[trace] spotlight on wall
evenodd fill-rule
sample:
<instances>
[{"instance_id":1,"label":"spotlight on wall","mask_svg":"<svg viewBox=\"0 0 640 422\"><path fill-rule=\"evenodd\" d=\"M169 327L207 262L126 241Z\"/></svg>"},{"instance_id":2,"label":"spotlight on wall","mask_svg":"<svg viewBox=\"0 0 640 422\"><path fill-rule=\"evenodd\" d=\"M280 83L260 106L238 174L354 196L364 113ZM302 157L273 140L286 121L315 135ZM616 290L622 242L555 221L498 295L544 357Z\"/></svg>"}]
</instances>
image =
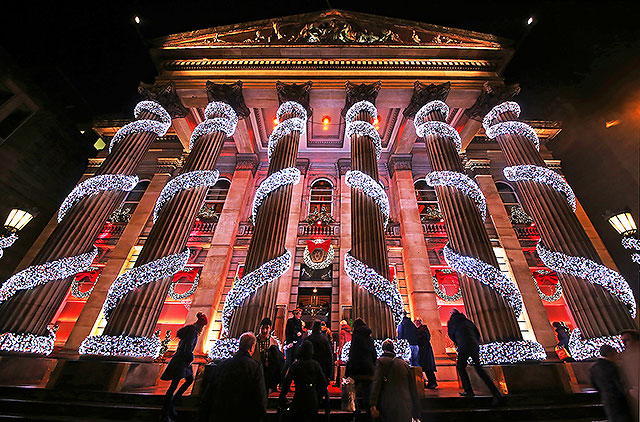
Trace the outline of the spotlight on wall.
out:
<instances>
[{"instance_id":1,"label":"spotlight on wall","mask_svg":"<svg viewBox=\"0 0 640 422\"><path fill-rule=\"evenodd\" d=\"M16 208L11 210L4 224L3 234L0 237L0 259L3 254L3 249L9 248L18 238L17 232L21 230L33 219L35 212Z\"/></svg>"},{"instance_id":2,"label":"spotlight on wall","mask_svg":"<svg viewBox=\"0 0 640 422\"><path fill-rule=\"evenodd\" d=\"M623 236L631 236L637 232L637 227L633 217L629 210L625 210L611 215L606 219L616 231L619 234Z\"/></svg>"}]
</instances>

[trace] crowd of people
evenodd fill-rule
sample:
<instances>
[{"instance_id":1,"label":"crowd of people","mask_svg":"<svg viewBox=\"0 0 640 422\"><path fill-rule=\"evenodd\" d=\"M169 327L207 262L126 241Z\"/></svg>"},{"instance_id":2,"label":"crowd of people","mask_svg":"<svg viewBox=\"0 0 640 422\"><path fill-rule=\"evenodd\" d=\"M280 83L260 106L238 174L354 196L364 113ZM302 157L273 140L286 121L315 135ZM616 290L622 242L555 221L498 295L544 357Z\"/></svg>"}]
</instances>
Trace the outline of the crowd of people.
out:
<instances>
[{"instance_id":1,"label":"crowd of people","mask_svg":"<svg viewBox=\"0 0 640 422\"><path fill-rule=\"evenodd\" d=\"M382 344L382 355L378 357L371 330L360 317L353 321L353 329L345 319L340 324L340 331L334 336L324 321L314 321L310 331L305 328L300 308L286 322L284 347L272 334L273 324L269 318L263 318L258 329L258 335L248 332L240 335L238 351L231 358L206 366L200 413L202 421L261 421L266 415L268 394L277 392L279 421L317 421L320 409L327 418L330 413L329 390L332 381L338 387L342 378L338 367L345 365L344 378L354 385L354 420L408 422L419 419L421 413L414 368L421 368L424 388L437 389L436 366L429 329L418 316L413 322L406 313L398 328L398 339L406 340L411 351L409 363L397 356L393 340L385 340ZM640 350L638 331L626 331L621 334L626 350L621 356L610 346L602 346L600 359L591 368L592 383L600 392L607 415L611 421L637 421L638 393L638 377L621 377L620 374L637 374ZM458 354L456 367L463 389L460 396L473 397L474 393L466 368L470 360L479 377L493 395L495 406L501 402L502 394L481 365L479 356L480 334L475 324L455 308L448 322L448 335L455 344ZM179 345L161 378L172 382L165 395L162 422L170 422L176 419L175 405L193 381L192 360L197 338L207 321L203 314L198 314L196 322L178 330ZM346 363L342 358L344 346L350 342ZM290 402L288 396L292 390L293 397ZM565 338L559 334L560 343Z\"/></svg>"}]
</instances>

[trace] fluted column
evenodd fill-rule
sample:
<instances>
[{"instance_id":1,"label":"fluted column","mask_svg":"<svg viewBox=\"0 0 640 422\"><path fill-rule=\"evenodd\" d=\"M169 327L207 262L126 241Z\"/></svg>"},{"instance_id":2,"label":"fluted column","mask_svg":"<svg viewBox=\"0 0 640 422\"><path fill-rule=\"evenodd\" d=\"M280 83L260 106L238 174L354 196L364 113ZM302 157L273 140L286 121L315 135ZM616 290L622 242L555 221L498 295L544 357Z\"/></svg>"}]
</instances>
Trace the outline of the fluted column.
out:
<instances>
[{"instance_id":1,"label":"fluted column","mask_svg":"<svg viewBox=\"0 0 640 422\"><path fill-rule=\"evenodd\" d=\"M578 327L584 337L590 338L616 335L621 330L635 327L628 308L633 307L635 314L635 301L627 284L618 274L601 266L600 258L574 213L574 198L573 193L562 177L547 168L538 150L539 141L534 131L527 125L516 121L520 110L515 102L499 104L488 113L483 122L488 136L496 139L510 167L505 169L505 176L514 183L524 209L533 219L541 236L538 251L544 263L556 271L561 282L566 300ZM613 289L617 291L618 298L597 283L612 283ZM578 257L580 262L569 263L568 257ZM586 264L585 259L593 264Z\"/></svg>"}]
</instances>

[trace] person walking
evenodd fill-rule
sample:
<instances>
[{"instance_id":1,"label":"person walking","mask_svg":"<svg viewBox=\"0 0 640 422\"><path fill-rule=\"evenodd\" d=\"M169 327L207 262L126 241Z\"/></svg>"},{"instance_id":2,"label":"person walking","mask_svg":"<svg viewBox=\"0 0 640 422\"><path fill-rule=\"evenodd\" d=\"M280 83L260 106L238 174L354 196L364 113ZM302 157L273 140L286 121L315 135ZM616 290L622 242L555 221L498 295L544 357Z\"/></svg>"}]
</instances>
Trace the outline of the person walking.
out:
<instances>
[{"instance_id":1,"label":"person walking","mask_svg":"<svg viewBox=\"0 0 640 422\"><path fill-rule=\"evenodd\" d=\"M284 345L286 359L285 368L288 368L293 362L297 352L297 348L301 345L301 341L303 336L303 324L301 319L302 311L299 307L292 311L293 316L287 320L285 331L285 347Z\"/></svg>"},{"instance_id":2,"label":"person walking","mask_svg":"<svg viewBox=\"0 0 640 422\"><path fill-rule=\"evenodd\" d=\"M412 367L413 365L415 367L420 366L419 361L419 356L418 335L416 327L409 317L409 315L406 311L402 320L398 328L398 339L403 339L408 341L411 352L410 362Z\"/></svg>"},{"instance_id":3,"label":"person walking","mask_svg":"<svg viewBox=\"0 0 640 422\"><path fill-rule=\"evenodd\" d=\"M342 357L342 351L345 343L350 342L352 337L351 328L345 319L340 322L340 327L338 347L338 361L343 362Z\"/></svg>"},{"instance_id":4,"label":"person walking","mask_svg":"<svg viewBox=\"0 0 640 422\"><path fill-rule=\"evenodd\" d=\"M373 380L371 396L371 413L374 418L379 418L383 422L410 422L414 419L419 419L421 413L413 371L405 361L395 357L394 346L393 342L388 339L383 342L382 347L383 354L377 361Z\"/></svg>"},{"instance_id":5,"label":"person walking","mask_svg":"<svg viewBox=\"0 0 640 422\"><path fill-rule=\"evenodd\" d=\"M257 338L257 345L251 357L261 364L263 369L267 392L272 391L276 391L279 384L282 378L282 372L284 365L284 359L280 351L279 344L276 338L271 335L272 322L270 318L264 318L260 324L260 329Z\"/></svg>"},{"instance_id":6,"label":"person walking","mask_svg":"<svg viewBox=\"0 0 640 422\"><path fill-rule=\"evenodd\" d=\"M419 359L419 363L426 378L425 387L429 389L436 389L438 384L435 373L437 371L435 362L435 358L432 346L430 342L431 338L430 332L427 325L423 324L421 317L417 317L414 322L416 326L418 335Z\"/></svg>"},{"instance_id":7,"label":"person walking","mask_svg":"<svg viewBox=\"0 0 640 422\"><path fill-rule=\"evenodd\" d=\"M325 321L321 321L321 325L322 333L326 336L330 343L333 342L333 338L332 334L331 329L327 326Z\"/></svg>"},{"instance_id":8,"label":"person walking","mask_svg":"<svg viewBox=\"0 0 640 422\"><path fill-rule=\"evenodd\" d=\"M481 365L479 356L480 334L474 323L456 309L453 309L448 323L448 334L458 349L458 354L456 368L462 384L464 391L458 394L465 397L472 397L475 395L468 375L466 370L468 359L471 358L475 369L478 375L487 386L494 398L493 404L498 404L502 396L493 382Z\"/></svg>"},{"instance_id":9,"label":"person walking","mask_svg":"<svg viewBox=\"0 0 640 422\"><path fill-rule=\"evenodd\" d=\"M193 370L191 364L194 358L193 352L197 343L197 339L202 330L208 323L207 316L203 313L199 312L197 315L197 321L193 324L187 325L181 328L177 332L177 337L180 339L179 344L167 367L160 378L171 383L165 394L161 420L169 422L173 421L177 415L174 404L184 393L193 382ZM178 388L179 383L183 379L186 381Z\"/></svg>"},{"instance_id":10,"label":"person walking","mask_svg":"<svg viewBox=\"0 0 640 422\"><path fill-rule=\"evenodd\" d=\"M327 380L318 362L312 358L314 353L314 348L311 341L305 340L300 348L297 359L288 370L283 382L279 398L279 411L286 412L288 407L287 420L298 422L314 422L317 418L319 406L321 402L324 404L325 414L327 418L330 412L329 401L329 396L327 386ZM288 405L286 396L289 393L292 381L295 383L295 390L292 402ZM322 332L318 334L322 337Z\"/></svg>"},{"instance_id":11,"label":"person walking","mask_svg":"<svg viewBox=\"0 0 640 422\"><path fill-rule=\"evenodd\" d=\"M362 319L358 318L353 325L353 332L346 369L345 376L353 378L355 382L356 392L356 397L360 398L361 405L356 407L355 416L359 416L361 409L365 409L365 419L370 420L370 410L369 401L371 393L371 388L377 356L371 330Z\"/></svg>"},{"instance_id":12,"label":"person walking","mask_svg":"<svg viewBox=\"0 0 640 422\"><path fill-rule=\"evenodd\" d=\"M632 422L631 410L628 405L625 395L625 391L616 363L618 354L612 346L606 344L600 347L600 356L596 361L589 369L589 374L592 385L597 389L604 407L605 413L609 422Z\"/></svg>"},{"instance_id":13,"label":"person walking","mask_svg":"<svg viewBox=\"0 0 640 422\"><path fill-rule=\"evenodd\" d=\"M210 422L254 422L261 421L266 413L267 397L262 366L251 357L255 350L257 339L253 333L248 332L241 335L239 339L239 350L234 356L224 361L217 366L213 378L213 394L214 402L212 406L210 418Z\"/></svg>"},{"instance_id":14,"label":"person walking","mask_svg":"<svg viewBox=\"0 0 640 422\"><path fill-rule=\"evenodd\" d=\"M313 355L313 359L319 363L325 377L328 381L330 379L333 367L333 363L331 345L325 334L323 333L321 324L319 321L315 321L312 328L312 333L308 336L306 340L312 343L314 351Z\"/></svg>"}]
</instances>

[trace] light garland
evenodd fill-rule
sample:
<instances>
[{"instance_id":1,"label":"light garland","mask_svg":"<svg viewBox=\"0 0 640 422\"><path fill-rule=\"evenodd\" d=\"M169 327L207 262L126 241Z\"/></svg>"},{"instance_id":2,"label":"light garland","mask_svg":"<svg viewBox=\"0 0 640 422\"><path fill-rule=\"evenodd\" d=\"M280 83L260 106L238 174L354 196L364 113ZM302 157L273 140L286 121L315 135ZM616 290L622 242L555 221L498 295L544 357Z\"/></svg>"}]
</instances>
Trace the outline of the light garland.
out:
<instances>
[{"instance_id":1,"label":"light garland","mask_svg":"<svg viewBox=\"0 0 640 422\"><path fill-rule=\"evenodd\" d=\"M71 208L84 197L92 195L101 191L114 190L130 191L139 183L139 179L136 175L112 174L93 176L78 184L65 199L58 210L57 220L59 224Z\"/></svg>"},{"instance_id":2,"label":"light garland","mask_svg":"<svg viewBox=\"0 0 640 422\"><path fill-rule=\"evenodd\" d=\"M480 345L480 361L481 365L512 364L520 362L533 361L544 361L547 357L544 347L538 342L526 340L517 341L495 342ZM468 362L471 363L471 357Z\"/></svg>"},{"instance_id":3,"label":"light garland","mask_svg":"<svg viewBox=\"0 0 640 422\"><path fill-rule=\"evenodd\" d=\"M197 125L192 134L190 138L190 150L193 149L194 144L200 137L219 131L225 133L225 136L232 137L235 132L236 126L230 121L224 118L215 118L213 119L208 119Z\"/></svg>"},{"instance_id":4,"label":"light garland","mask_svg":"<svg viewBox=\"0 0 640 422\"><path fill-rule=\"evenodd\" d=\"M229 332L231 317L235 309L240 306L243 301L258 290L262 286L278 278L288 270L291 264L291 254L288 250L283 254L262 264L261 266L250 273L245 275L233 285L227 296L223 307L222 316L222 323L225 333Z\"/></svg>"},{"instance_id":5,"label":"light garland","mask_svg":"<svg viewBox=\"0 0 640 422\"><path fill-rule=\"evenodd\" d=\"M501 135L512 134L523 136L534 144L535 148L539 151L539 139L534 129L530 126L522 122L516 121L509 121L498 123L490 127L486 130L486 134L491 140Z\"/></svg>"},{"instance_id":6,"label":"light garland","mask_svg":"<svg viewBox=\"0 0 640 422\"><path fill-rule=\"evenodd\" d=\"M292 114L294 118L298 118L302 119L305 123L308 119L307 113L305 108L300 104L294 101L287 101L280 105L276 113L278 120L282 119L285 114Z\"/></svg>"},{"instance_id":7,"label":"light garland","mask_svg":"<svg viewBox=\"0 0 640 422\"><path fill-rule=\"evenodd\" d=\"M219 170L197 170L181 174L172 179L164 186L154 207L153 218L153 222L156 222L163 206L179 193L184 190L196 188L204 186L211 186L215 185L219 177Z\"/></svg>"},{"instance_id":8,"label":"light garland","mask_svg":"<svg viewBox=\"0 0 640 422\"><path fill-rule=\"evenodd\" d=\"M345 255L345 271L352 281L360 286L384 303L389 306L394 316L395 323L400 324L404 313L404 307L400 293L396 284L386 279L364 263L360 261L347 252Z\"/></svg>"},{"instance_id":9,"label":"light garland","mask_svg":"<svg viewBox=\"0 0 640 422\"><path fill-rule=\"evenodd\" d=\"M319 262L314 262L311 257L308 247L305 247L303 254L303 260L306 266L313 270L317 270L326 268L332 264L335 254L334 248L330 244L326 257L323 261Z\"/></svg>"},{"instance_id":10,"label":"light garland","mask_svg":"<svg viewBox=\"0 0 640 422\"><path fill-rule=\"evenodd\" d=\"M223 102L213 101L206 106L204 114L206 119L210 119L221 118L228 120L231 125L235 128L238 122L238 118L236 113L232 107L228 104Z\"/></svg>"},{"instance_id":11,"label":"light garland","mask_svg":"<svg viewBox=\"0 0 640 422\"><path fill-rule=\"evenodd\" d=\"M486 132L492 126L492 122L498 118L502 113L509 112L514 113L516 118L519 117L521 110L519 105L515 102L504 102L500 104L493 107L491 111L483 118L482 124Z\"/></svg>"},{"instance_id":12,"label":"light garland","mask_svg":"<svg viewBox=\"0 0 640 422\"><path fill-rule=\"evenodd\" d=\"M624 351L624 345L622 342L620 335L612 336L606 336L587 339L584 339L579 328L575 328L571 333L568 345L571 357L579 361L600 357L600 347L606 344L611 346L619 352Z\"/></svg>"},{"instance_id":13,"label":"light garland","mask_svg":"<svg viewBox=\"0 0 640 422\"><path fill-rule=\"evenodd\" d=\"M428 121L419 126L416 125L416 133L419 137L423 138L429 135L437 135L448 139L452 141L456 147L457 152L460 153L461 151L462 142L459 133L452 127L444 122L438 121Z\"/></svg>"},{"instance_id":14,"label":"light garland","mask_svg":"<svg viewBox=\"0 0 640 422\"><path fill-rule=\"evenodd\" d=\"M348 186L357 189L361 191L373 199L384 216L384 227L386 228L389 220L390 212L390 207L388 198L382 186L367 174L357 170L348 170L345 175L345 181Z\"/></svg>"},{"instance_id":15,"label":"light garland","mask_svg":"<svg viewBox=\"0 0 640 422\"><path fill-rule=\"evenodd\" d=\"M306 121L300 118L295 117L283 121L278 124L274 129L269 137L268 142L268 158L270 159L278 143L283 137L288 135L295 131L302 133L306 128Z\"/></svg>"},{"instance_id":16,"label":"light garland","mask_svg":"<svg viewBox=\"0 0 640 422\"><path fill-rule=\"evenodd\" d=\"M151 119L147 119L137 120L126 125L119 129L110 141L109 150L110 154L117 143L118 143L128 135L143 132L152 132L159 136L164 136L170 127L172 122L171 117L161 105L153 101L141 101L136 106L134 110L134 115L136 119L144 111L152 113L160 118L160 121Z\"/></svg>"},{"instance_id":17,"label":"light garland","mask_svg":"<svg viewBox=\"0 0 640 422\"><path fill-rule=\"evenodd\" d=\"M282 186L290 184L295 185L299 183L301 174L299 170L295 167L288 167L290 168L285 168L273 173L262 182L256 191L252 207L252 216L254 223L257 222L257 215L260 207L265 198L271 193Z\"/></svg>"},{"instance_id":18,"label":"light garland","mask_svg":"<svg viewBox=\"0 0 640 422\"><path fill-rule=\"evenodd\" d=\"M179 301L180 300L184 300L193 295L199 283L200 273L198 273L195 277L192 285L186 292L179 294L175 292L175 284L177 283L171 282L169 290L168 295L171 299Z\"/></svg>"},{"instance_id":19,"label":"light garland","mask_svg":"<svg viewBox=\"0 0 640 422\"><path fill-rule=\"evenodd\" d=\"M94 247L91 251L75 256L67 257L37 265L31 266L17 273L4 282L0 288L0 303L4 302L15 294L20 290L28 290L51 281L62 279L66 278L88 269L98 253L98 249Z\"/></svg>"},{"instance_id":20,"label":"light garland","mask_svg":"<svg viewBox=\"0 0 640 422\"><path fill-rule=\"evenodd\" d=\"M449 302L453 302L458 300L462 298L462 290L459 284L457 292L453 295L448 295L445 289L442 289L436 276L432 277L435 294L443 300Z\"/></svg>"},{"instance_id":21,"label":"light garland","mask_svg":"<svg viewBox=\"0 0 640 422\"><path fill-rule=\"evenodd\" d=\"M394 351L397 357L401 358L407 362L411 362L411 350L408 341L405 339L391 339L394 345ZM349 359L351 341L346 341L343 346L340 358L343 362L347 362ZM382 345L386 340L374 339L374 344L376 352L378 358L383 354Z\"/></svg>"},{"instance_id":22,"label":"light garland","mask_svg":"<svg viewBox=\"0 0 640 422\"><path fill-rule=\"evenodd\" d=\"M83 341L78 350L80 355L119 356L124 356L136 358L150 358L154 359L159 356L162 344L157 331L152 337L138 337L122 335L118 336L110 336L106 335L94 336L89 336Z\"/></svg>"},{"instance_id":23,"label":"light garland","mask_svg":"<svg viewBox=\"0 0 640 422\"><path fill-rule=\"evenodd\" d=\"M553 294L551 295L547 295L543 293L539 286L537 281L534 279L534 283L536 287L538 293L541 299L548 302L554 302L558 300L559 300L562 295L563 290L560 281L557 282L555 286L555 290Z\"/></svg>"},{"instance_id":24,"label":"light garland","mask_svg":"<svg viewBox=\"0 0 640 422\"><path fill-rule=\"evenodd\" d=\"M56 337L57 326L52 327L47 327L50 335L41 336L29 333L14 333L8 332L0 335L0 350L17 353L24 353L48 355L53 351Z\"/></svg>"},{"instance_id":25,"label":"light garland","mask_svg":"<svg viewBox=\"0 0 640 422\"><path fill-rule=\"evenodd\" d=\"M71 295L76 298L79 299L84 299L89 297L94 289L96 284L99 277L100 276L98 276L92 287L87 291L84 292L80 291L79 286L79 280L75 279L73 281L71 285Z\"/></svg>"},{"instance_id":26,"label":"light garland","mask_svg":"<svg viewBox=\"0 0 640 422\"><path fill-rule=\"evenodd\" d=\"M640 254L636 253L632 253L631 256L632 261L640 265Z\"/></svg>"},{"instance_id":27,"label":"light garland","mask_svg":"<svg viewBox=\"0 0 640 422\"><path fill-rule=\"evenodd\" d=\"M354 121L346 124L345 132L347 137L350 137L354 135L369 137L373 143L376 153L376 157L378 161L381 155L382 149L381 137L378 132L372 124L368 122L362 121Z\"/></svg>"},{"instance_id":28,"label":"light garland","mask_svg":"<svg viewBox=\"0 0 640 422\"><path fill-rule=\"evenodd\" d=\"M626 249L631 249L640 250L640 240L630 237L623 237L622 242L621 240L622 246ZM0 243L0 248L4 247Z\"/></svg>"},{"instance_id":29,"label":"light garland","mask_svg":"<svg viewBox=\"0 0 640 422\"><path fill-rule=\"evenodd\" d=\"M521 295L515 283L498 269L474 257L461 255L455 252L446 244L443 249L443 254L446 261L451 268L460 273L477 280L490 287L501 295L512 308L517 318L521 313L523 304Z\"/></svg>"},{"instance_id":30,"label":"light garland","mask_svg":"<svg viewBox=\"0 0 640 422\"><path fill-rule=\"evenodd\" d=\"M517 165L510 167L505 167L502 172L508 180L513 182L524 181L530 181L547 184L555 190L563 194L574 213L576 209L576 198L572 189L562 176L552 170L545 167L530 165Z\"/></svg>"},{"instance_id":31,"label":"light garland","mask_svg":"<svg viewBox=\"0 0 640 422\"><path fill-rule=\"evenodd\" d=\"M414 118L414 126L417 128L427 122L427 118L429 114L435 111L442 113L446 119L449 113L449 107L443 101L435 100L428 103L419 109Z\"/></svg>"},{"instance_id":32,"label":"light garland","mask_svg":"<svg viewBox=\"0 0 640 422\"><path fill-rule=\"evenodd\" d=\"M13 244L18 238L17 234L13 233L9 235L10 236L0 238L0 258L2 258L3 254L3 249L10 248Z\"/></svg>"},{"instance_id":33,"label":"light garland","mask_svg":"<svg viewBox=\"0 0 640 422\"><path fill-rule=\"evenodd\" d=\"M226 339L219 339L214 341L211 348L208 353L209 359L214 360L222 360L230 358L238 351L239 347L239 339L235 338L228 338Z\"/></svg>"},{"instance_id":34,"label":"light garland","mask_svg":"<svg viewBox=\"0 0 640 422\"><path fill-rule=\"evenodd\" d=\"M345 115L345 121L347 124L353 123L358 116L358 114L364 111L368 113L374 121L377 117L377 108L369 101L364 100L354 103L348 110Z\"/></svg>"},{"instance_id":35,"label":"light garland","mask_svg":"<svg viewBox=\"0 0 640 422\"><path fill-rule=\"evenodd\" d=\"M448 186L460 190L474 201L484 221L486 218L486 201L482 192L476 183L467 176L461 173L450 171L435 171L430 173L426 176L425 180L428 185L433 187L438 186Z\"/></svg>"},{"instance_id":36,"label":"light garland","mask_svg":"<svg viewBox=\"0 0 640 422\"><path fill-rule=\"evenodd\" d=\"M185 251L163 257L132 269L120 275L109 288L103 307L104 317L108 320L112 312L116 307L119 301L128 293L144 285L173 275L177 272L182 270L187 264L190 254L188 247Z\"/></svg>"},{"instance_id":37,"label":"light garland","mask_svg":"<svg viewBox=\"0 0 640 422\"><path fill-rule=\"evenodd\" d=\"M636 303L631 288L624 278L617 272L605 266L583 257L570 256L560 252L553 252L542 246L541 240L535 249L545 266L559 273L566 273L602 287L623 303L628 309L634 319L636 315Z\"/></svg>"}]
</instances>

